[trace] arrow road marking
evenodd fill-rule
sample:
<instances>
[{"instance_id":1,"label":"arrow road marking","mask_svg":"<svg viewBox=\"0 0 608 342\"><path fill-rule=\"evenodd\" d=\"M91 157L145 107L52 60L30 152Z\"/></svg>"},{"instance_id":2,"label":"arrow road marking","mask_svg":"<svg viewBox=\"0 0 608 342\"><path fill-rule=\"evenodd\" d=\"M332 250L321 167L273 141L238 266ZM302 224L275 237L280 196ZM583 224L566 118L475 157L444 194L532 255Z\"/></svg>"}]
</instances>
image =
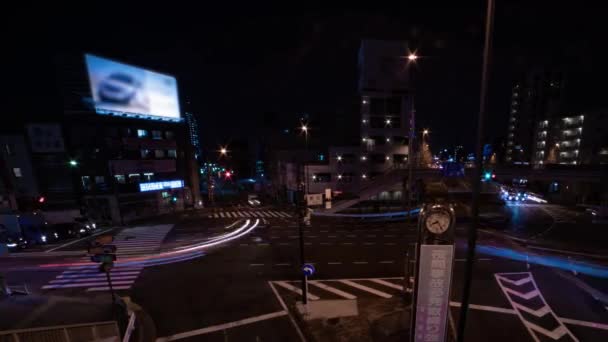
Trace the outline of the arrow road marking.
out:
<instances>
[{"instance_id":1,"label":"arrow road marking","mask_svg":"<svg viewBox=\"0 0 608 342\"><path fill-rule=\"evenodd\" d=\"M579 341L564 324L564 321L555 314L547 303L539 289L533 277L532 273L528 272L521 273L498 273L494 275L497 282L507 299L526 328L534 341L538 342L547 338L557 340L566 335L570 337L572 341L578 342ZM522 311L539 318L550 314L553 322L544 321L553 326L558 325L552 330L547 329L529 321L522 315ZM529 307L524 303L512 301L512 295L528 300L538 297L542 305L540 309L533 309ZM532 285L534 289L526 293L522 293L507 287L502 283L509 283L518 286L528 283L529 281ZM525 275L523 279L514 280L506 278L505 275Z\"/></svg>"},{"instance_id":2,"label":"arrow road marking","mask_svg":"<svg viewBox=\"0 0 608 342\"><path fill-rule=\"evenodd\" d=\"M539 295L539 291L536 289L526 293L521 293L517 291L513 290L509 288L503 288L503 291L507 292L522 298L528 300L535 297Z\"/></svg>"},{"instance_id":3,"label":"arrow road marking","mask_svg":"<svg viewBox=\"0 0 608 342\"><path fill-rule=\"evenodd\" d=\"M529 276L518 280L512 280L508 278L500 276L498 276L502 281L518 286L520 286L527 283L531 281L533 279Z\"/></svg>"},{"instance_id":4,"label":"arrow road marking","mask_svg":"<svg viewBox=\"0 0 608 342\"><path fill-rule=\"evenodd\" d=\"M552 330L548 330L537 325L526 321L524 321L524 324L529 328L549 337L554 338L552 339L557 340L559 339L566 334L570 332L569 331L565 326L561 325L559 325L556 329ZM578 340L574 338L577 342Z\"/></svg>"}]
</instances>

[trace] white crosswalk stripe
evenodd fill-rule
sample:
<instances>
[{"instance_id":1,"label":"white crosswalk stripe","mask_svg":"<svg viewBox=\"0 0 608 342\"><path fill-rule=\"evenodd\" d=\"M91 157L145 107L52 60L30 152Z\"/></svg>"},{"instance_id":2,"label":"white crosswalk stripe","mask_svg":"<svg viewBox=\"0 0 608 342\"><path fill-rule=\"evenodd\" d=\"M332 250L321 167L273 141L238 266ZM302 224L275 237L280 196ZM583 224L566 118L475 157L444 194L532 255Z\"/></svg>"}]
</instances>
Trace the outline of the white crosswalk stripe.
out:
<instances>
[{"instance_id":1,"label":"white crosswalk stripe","mask_svg":"<svg viewBox=\"0 0 608 342\"><path fill-rule=\"evenodd\" d=\"M211 213L206 216L209 218L289 218L293 216L287 212L275 210L239 210L237 211L222 211Z\"/></svg>"},{"instance_id":2,"label":"white crosswalk stripe","mask_svg":"<svg viewBox=\"0 0 608 342\"><path fill-rule=\"evenodd\" d=\"M403 292L403 277L395 277L393 278L369 278L347 279L311 280L308 283L314 287L313 291L314 293L313 298L322 299L335 299L336 297L350 299L355 299L362 296L369 296L385 298L391 298L395 295ZM300 281L273 281L273 283L293 293L301 295L300 286Z\"/></svg>"},{"instance_id":3,"label":"white crosswalk stripe","mask_svg":"<svg viewBox=\"0 0 608 342\"><path fill-rule=\"evenodd\" d=\"M98 265L88 265L84 266L70 267L54 278L40 289L44 290L71 289L85 289L87 292L108 290L108 286L106 274L100 271ZM126 290L130 288L141 272L143 268L142 266L117 266L110 271L113 288L116 290Z\"/></svg>"}]
</instances>

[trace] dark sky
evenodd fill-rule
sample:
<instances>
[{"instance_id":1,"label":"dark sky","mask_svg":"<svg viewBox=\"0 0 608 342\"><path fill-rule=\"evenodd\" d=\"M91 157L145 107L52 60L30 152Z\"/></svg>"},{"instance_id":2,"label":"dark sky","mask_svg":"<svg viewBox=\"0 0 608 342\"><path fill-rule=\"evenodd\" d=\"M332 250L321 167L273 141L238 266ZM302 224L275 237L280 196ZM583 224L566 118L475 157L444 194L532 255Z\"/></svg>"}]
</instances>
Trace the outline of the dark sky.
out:
<instances>
[{"instance_id":1,"label":"dark sky","mask_svg":"<svg viewBox=\"0 0 608 342\"><path fill-rule=\"evenodd\" d=\"M357 128L356 69L357 49L362 38L409 40L422 56L417 73L417 110L420 126L431 128L434 147L463 144L469 149L473 145L478 108L485 1L473 1L453 6L404 7L370 11L351 10L284 12L256 7L200 10L196 7L163 7L154 9L131 6L113 8L110 4L69 13L50 8L33 12L26 9L13 13L4 24L3 32L10 33L4 51L9 60L3 64L12 91L4 110L25 116L34 111L59 111L58 107L45 105L57 102L51 62L57 53L93 53L177 76L183 107L193 111L199 118L204 142L209 145L258 134L270 112L285 126L296 126L299 113L306 112L317 122L316 135L330 141L340 140L343 135L335 133L338 125L352 130ZM530 62L559 63L583 76L575 88L595 101L604 101L600 86L606 78L604 18L600 9L576 4L560 7L550 2L497 1L487 132L487 139L504 136L510 97L509 89L518 72Z\"/></svg>"}]
</instances>

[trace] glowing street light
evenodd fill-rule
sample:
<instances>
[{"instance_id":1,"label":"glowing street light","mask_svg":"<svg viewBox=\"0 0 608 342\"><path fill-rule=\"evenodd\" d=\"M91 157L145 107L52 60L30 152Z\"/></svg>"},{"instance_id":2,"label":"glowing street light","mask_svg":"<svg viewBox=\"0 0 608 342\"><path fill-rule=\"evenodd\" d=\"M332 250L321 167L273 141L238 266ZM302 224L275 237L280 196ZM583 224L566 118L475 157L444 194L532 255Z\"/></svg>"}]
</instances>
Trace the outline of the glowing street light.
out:
<instances>
[{"instance_id":1,"label":"glowing street light","mask_svg":"<svg viewBox=\"0 0 608 342\"><path fill-rule=\"evenodd\" d=\"M77 161L73 159L72 158L69 162L69 165L72 167L77 167L78 165L78 161Z\"/></svg>"},{"instance_id":2,"label":"glowing street light","mask_svg":"<svg viewBox=\"0 0 608 342\"><path fill-rule=\"evenodd\" d=\"M428 135L430 131L428 129L424 129L423 131L423 135Z\"/></svg>"},{"instance_id":3,"label":"glowing street light","mask_svg":"<svg viewBox=\"0 0 608 342\"><path fill-rule=\"evenodd\" d=\"M227 155L228 151L226 147L221 147L219 151L221 153L219 154L223 156Z\"/></svg>"},{"instance_id":4,"label":"glowing street light","mask_svg":"<svg viewBox=\"0 0 608 342\"><path fill-rule=\"evenodd\" d=\"M416 61L418 57L415 53L410 53L407 57L409 61Z\"/></svg>"}]
</instances>

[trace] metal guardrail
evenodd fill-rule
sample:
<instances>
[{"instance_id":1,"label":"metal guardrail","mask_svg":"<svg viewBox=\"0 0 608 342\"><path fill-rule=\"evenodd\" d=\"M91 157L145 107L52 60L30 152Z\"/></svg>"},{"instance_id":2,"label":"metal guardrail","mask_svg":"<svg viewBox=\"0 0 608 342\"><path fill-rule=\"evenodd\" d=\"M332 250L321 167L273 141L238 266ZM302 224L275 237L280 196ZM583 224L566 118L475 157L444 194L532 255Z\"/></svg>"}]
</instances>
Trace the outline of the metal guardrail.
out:
<instances>
[{"instance_id":1,"label":"metal guardrail","mask_svg":"<svg viewBox=\"0 0 608 342\"><path fill-rule=\"evenodd\" d=\"M51 342L71 342L86 341L121 342L118 324L114 321L100 322L68 325L45 327L4 331L0 331L0 342L36 342L40 341Z\"/></svg>"}]
</instances>

